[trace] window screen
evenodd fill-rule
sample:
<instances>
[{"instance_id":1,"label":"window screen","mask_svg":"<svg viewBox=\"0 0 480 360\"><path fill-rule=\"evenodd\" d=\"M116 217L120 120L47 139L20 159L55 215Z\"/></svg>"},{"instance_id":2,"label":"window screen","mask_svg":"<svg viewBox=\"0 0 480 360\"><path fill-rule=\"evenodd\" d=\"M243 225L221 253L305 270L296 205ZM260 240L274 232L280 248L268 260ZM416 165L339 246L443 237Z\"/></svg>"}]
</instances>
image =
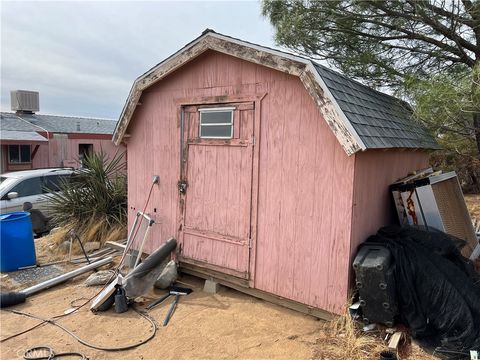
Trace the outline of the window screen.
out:
<instances>
[{"instance_id":1,"label":"window screen","mask_svg":"<svg viewBox=\"0 0 480 360\"><path fill-rule=\"evenodd\" d=\"M200 138L226 139L231 139L233 136L233 114L234 108L207 108L205 109L200 109Z\"/></svg>"}]
</instances>

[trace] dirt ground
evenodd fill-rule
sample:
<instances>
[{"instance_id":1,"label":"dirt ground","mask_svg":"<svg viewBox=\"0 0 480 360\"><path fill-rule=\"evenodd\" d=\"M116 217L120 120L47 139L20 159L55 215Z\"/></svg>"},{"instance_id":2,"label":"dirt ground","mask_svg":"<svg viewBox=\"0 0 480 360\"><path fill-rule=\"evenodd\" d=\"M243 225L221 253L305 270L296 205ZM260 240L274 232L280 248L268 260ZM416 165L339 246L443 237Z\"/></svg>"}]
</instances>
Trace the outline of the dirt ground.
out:
<instances>
[{"instance_id":1,"label":"dirt ground","mask_svg":"<svg viewBox=\"0 0 480 360\"><path fill-rule=\"evenodd\" d=\"M325 331L326 322L277 306L224 287L215 296L202 292L203 280L189 276L182 276L181 281L194 289L193 293L180 299L179 305L167 327L161 326L169 307L170 300L148 312L156 321L158 328L156 335L150 342L135 349L119 352L107 352L92 349L80 344L73 338L54 326L47 324L14 338L1 342L1 359L20 359L26 349L37 346L50 346L57 352L80 351L92 359L265 359L337 359L338 350L342 351L343 334L338 333L339 339L329 338ZM137 343L150 336L151 325L131 308L127 313L117 314L112 311L94 314L86 307L57 321L84 340L97 346L112 347ZM62 285L28 298L26 304L16 305L13 309L46 318L62 314L73 305L80 304L97 293L99 288L86 287L83 283L88 274ZM39 321L12 313L7 310L0 311L0 338L4 339L39 323ZM415 346L403 359L431 359ZM143 308L152 299L160 297L163 291L151 292L138 307ZM385 345L380 337L376 337L375 349L383 349ZM366 358L378 359L378 350Z\"/></svg>"},{"instance_id":2,"label":"dirt ground","mask_svg":"<svg viewBox=\"0 0 480 360\"><path fill-rule=\"evenodd\" d=\"M93 359L308 359L336 360L351 344L345 333L341 331L331 336L328 323L294 311L277 306L224 287L215 296L202 292L203 280L189 276L183 276L180 280L194 289L193 293L180 299L180 303L167 327L161 326L169 307L171 300L151 310L149 314L156 322L158 327L156 335L151 341L135 349L119 352L109 352L92 349L81 344L58 328L50 324L45 324L29 332L5 341L10 336L36 325L40 321L9 312L12 308L0 311L0 349L1 359L21 359L26 349L37 346L51 346L56 352L79 351ZM138 343L152 335L151 325L132 309L122 314L117 314L112 311L94 314L86 307L60 319L58 323L66 327L83 340L101 347L114 347ZM13 307L13 309L46 318L64 314L65 310L92 297L99 291L99 287L85 287L84 281L88 273L66 283L28 298L26 303ZM363 337L359 340L370 342L368 350L361 350L363 359L378 359L380 350L387 348L380 333L373 337ZM37 255L40 263L61 258L50 254L51 245L47 239L36 240ZM423 360L434 359L416 346L403 346L400 359ZM480 195L466 195L466 201L472 215L480 220ZM2 291L25 287L25 284L14 284L1 275ZM164 293L156 290L146 296L143 303L137 304L140 310L153 299L160 297ZM60 265L65 270L69 270L70 266ZM354 360L360 357L348 356Z\"/></svg>"},{"instance_id":3,"label":"dirt ground","mask_svg":"<svg viewBox=\"0 0 480 360\"><path fill-rule=\"evenodd\" d=\"M233 290L222 288L220 292L214 295L204 293L201 288L203 282L193 277L187 277L183 279L194 287L194 292L186 297L180 299L179 305L167 327L162 327L163 320L169 307L170 301L151 310L150 314L157 322L159 326L157 334L151 342L136 349L118 353L93 350L82 345L54 326L46 325L1 344L1 359L17 359L29 347L44 345L52 347L56 352L81 351L91 359L174 359L232 359L236 358L251 359L270 358L307 359L311 358L314 345L322 326L322 322L296 312L263 302ZM86 307L58 321L84 340L102 346L116 346L136 343L148 337L152 332L149 323L132 310L122 314L116 314L112 311L95 315ZM29 298L25 304L15 307L15 309L44 317L51 317L62 313L71 306L71 302L80 303L82 298L89 298L97 292L99 288L88 288L83 285L82 278L72 282ZM1 335L2 339L36 324L39 321L1 310ZM149 294L153 298L160 297L161 291L156 294Z\"/></svg>"}]
</instances>

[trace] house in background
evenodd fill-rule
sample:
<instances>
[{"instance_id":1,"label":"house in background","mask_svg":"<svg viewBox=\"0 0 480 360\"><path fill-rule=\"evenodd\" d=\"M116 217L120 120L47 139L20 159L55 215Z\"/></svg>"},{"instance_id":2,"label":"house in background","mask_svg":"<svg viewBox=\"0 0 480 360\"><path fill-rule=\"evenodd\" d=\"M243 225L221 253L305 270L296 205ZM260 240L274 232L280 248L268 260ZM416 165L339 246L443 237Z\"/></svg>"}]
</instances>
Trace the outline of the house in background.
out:
<instances>
[{"instance_id":1,"label":"house in background","mask_svg":"<svg viewBox=\"0 0 480 360\"><path fill-rule=\"evenodd\" d=\"M157 219L150 233L151 240L145 248L151 252L172 236L178 240L176 255L183 271L209 278L245 292L323 317L341 313L347 303L351 277L351 264L358 245L384 225L391 223L394 215L389 185L410 172L428 165L430 149L438 148L437 143L413 117L407 104L391 96L378 92L305 58L256 45L207 30L199 37L137 79L133 85L113 137L116 144L127 143L129 226L149 196L148 212ZM153 175L160 175L161 183L150 196L148 190Z\"/></svg>"},{"instance_id":2,"label":"house in background","mask_svg":"<svg viewBox=\"0 0 480 360\"><path fill-rule=\"evenodd\" d=\"M39 110L39 92L18 90L11 93L12 112L0 112L0 173L21 170L50 167L79 167L82 156L87 153L97 152L102 150L110 157L114 156L117 151L124 151L122 147L118 148L111 142L112 134L116 125L116 120L37 114Z\"/></svg>"}]
</instances>

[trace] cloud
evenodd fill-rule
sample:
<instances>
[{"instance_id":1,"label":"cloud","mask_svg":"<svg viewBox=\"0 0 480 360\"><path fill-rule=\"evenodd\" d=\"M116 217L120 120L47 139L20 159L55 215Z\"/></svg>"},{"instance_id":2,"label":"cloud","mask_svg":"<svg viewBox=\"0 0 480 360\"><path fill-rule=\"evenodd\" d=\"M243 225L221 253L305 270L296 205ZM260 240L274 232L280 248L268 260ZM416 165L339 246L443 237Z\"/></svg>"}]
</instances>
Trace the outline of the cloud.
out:
<instances>
[{"instance_id":1,"label":"cloud","mask_svg":"<svg viewBox=\"0 0 480 360\"><path fill-rule=\"evenodd\" d=\"M171 2L156 1L144 2L1 2L1 111L9 111L9 91L15 89L40 90L40 105L42 113L118 118L134 79L199 35L207 27L229 35L273 47L273 31L267 21L260 16L260 3L251 1Z\"/></svg>"}]
</instances>

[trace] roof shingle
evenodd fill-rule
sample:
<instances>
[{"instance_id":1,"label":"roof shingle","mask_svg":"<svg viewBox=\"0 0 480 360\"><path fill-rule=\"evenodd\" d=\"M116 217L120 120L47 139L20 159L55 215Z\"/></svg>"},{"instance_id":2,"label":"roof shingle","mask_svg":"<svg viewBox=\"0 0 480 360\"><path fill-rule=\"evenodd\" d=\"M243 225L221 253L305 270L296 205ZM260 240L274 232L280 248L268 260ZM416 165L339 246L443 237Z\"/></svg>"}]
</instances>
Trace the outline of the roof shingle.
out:
<instances>
[{"instance_id":1,"label":"roof shingle","mask_svg":"<svg viewBox=\"0 0 480 360\"><path fill-rule=\"evenodd\" d=\"M419 148L436 149L441 148L434 139L427 131L424 126L414 119L411 108L404 102L392 96L377 91L344 76L319 64L313 63L316 69L335 99L341 109L365 145L367 149L384 148Z\"/></svg>"},{"instance_id":2,"label":"roof shingle","mask_svg":"<svg viewBox=\"0 0 480 360\"><path fill-rule=\"evenodd\" d=\"M116 125L116 120L64 116L32 114L19 114L7 112L0 112L0 126L2 130L23 131L38 131L42 128L53 133L77 133L100 134L112 134Z\"/></svg>"}]
</instances>

